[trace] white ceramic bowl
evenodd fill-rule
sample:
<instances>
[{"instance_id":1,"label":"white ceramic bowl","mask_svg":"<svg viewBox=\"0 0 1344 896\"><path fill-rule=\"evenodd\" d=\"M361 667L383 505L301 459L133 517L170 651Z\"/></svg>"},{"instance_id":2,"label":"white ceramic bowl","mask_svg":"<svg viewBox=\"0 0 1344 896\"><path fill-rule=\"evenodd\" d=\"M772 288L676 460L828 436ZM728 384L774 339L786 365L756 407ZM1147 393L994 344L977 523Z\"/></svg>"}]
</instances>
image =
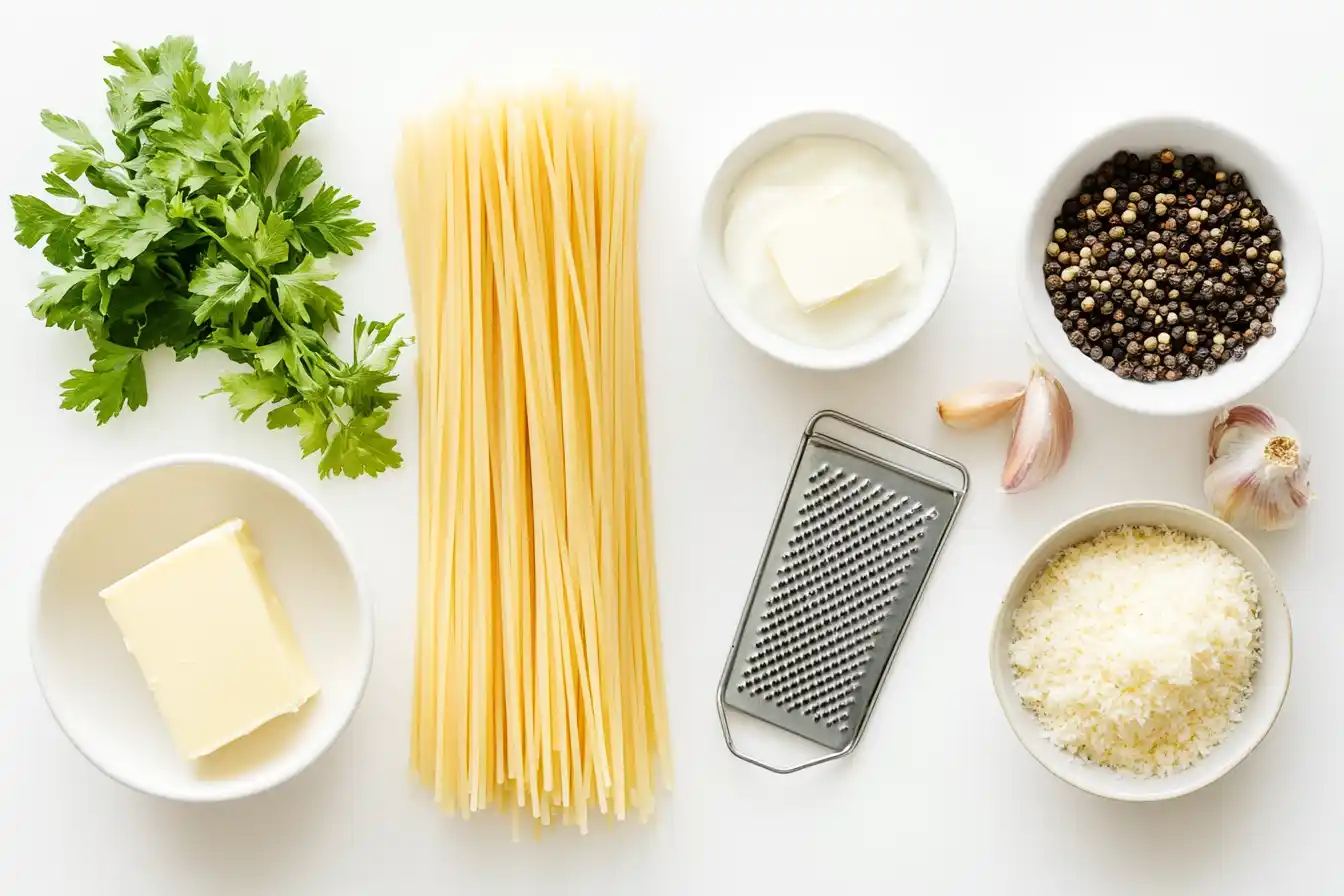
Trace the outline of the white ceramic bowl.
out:
<instances>
[{"instance_id":1,"label":"white ceramic bowl","mask_svg":"<svg viewBox=\"0 0 1344 896\"><path fill-rule=\"evenodd\" d=\"M1323 269L1321 234L1311 205L1292 177L1247 139L1216 124L1189 118L1152 118L1123 123L1088 140L1061 162L1047 181L1030 216L1020 256L1021 298L1026 317L1039 343L1062 373L1102 400L1128 410L1151 415L1190 415L1208 412L1233 403L1267 381L1291 356L1307 331L1319 301ZM1144 155L1167 147L1179 154L1213 155L1225 171L1242 171L1251 192L1265 203L1281 230L1287 288L1273 319L1277 334L1250 347L1243 362L1227 362L1212 375L1170 383L1144 383L1123 379L1092 361L1068 342L1067 334L1054 315L1041 270L1054 221L1064 201L1079 191L1082 178L1121 149Z\"/></svg>"},{"instance_id":2,"label":"white ceramic bowl","mask_svg":"<svg viewBox=\"0 0 1344 896\"><path fill-rule=\"evenodd\" d=\"M258 793L284 782L314 762L344 730L361 699L371 667L373 643L371 607L361 594L348 552L330 516L309 496L285 477L247 461L214 455L166 457L129 471L88 500L62 532L46 561L34 608L31 649L36 676L55 719L76 747L106 775L144 793L190 802L223 801ZM98 591L223 521L236 517L245 519L322 690L297 713L276 719L253 733L194 763L177 752L141 673Z\"/></svg>"},{"instance_id":3,"label":"white ceramic bowl","mask_svg":"<svg viewBox=\"0 0 1344 896\"><path fill-rule=\"evenodd\" d=\"M990 668L995 690L1013 732L1037 761L1062 780L1092 794L1117 800L1158 801L1192 793L1226 774L1254 750L1275 722L1289 687L1292 662L1291 618L1285 599L1265 558L1244 536L1218 518L1184 505L1162 502L1130 502L1099 507L1067 521L1045 537L1032 549L1009 587L995 622L990 645ZM1048 741L1034 714L1024 706L1014 689L1014 672L1008 657L1013 628L1012 617L1033 581L1060 550L1120 525L1150 525L1166 527L1209 538L1240 559L1255 580L1259 590L1263 645L1262 663L1253 680L1254 687L1241 721L1233 726L1227 738L1206 757L1186 769L1166 777L1146 779L1120 773L1070 755Z\"/></svg>"},{"instance_id":4,"label":"white ceramic bowl","mask_svg":"<svg viewBox=\"0 0 1344 896\"><path fill-rule=\"evenodd\" d=\"M861 367L888 355L908 342L934 315L950 283L956 252L956 225L951 198L928 162L908 141L885 126L862 116L838 111L815 111L796 114L768 123L751 134L726 157L712 180L702 208L698 258L703 283L716 309L728 324L751 345L783 362L803 368L834 370ZM723 241L727 204L740 177L765 155L794 139L811 136L838 136L861 140L886 153L910 181L916 210L929 242L923 277L910 309L862 341L840 348L828 348L801 344L770 329L747 312L725 261Z\"/></svg>"}]
</instances>

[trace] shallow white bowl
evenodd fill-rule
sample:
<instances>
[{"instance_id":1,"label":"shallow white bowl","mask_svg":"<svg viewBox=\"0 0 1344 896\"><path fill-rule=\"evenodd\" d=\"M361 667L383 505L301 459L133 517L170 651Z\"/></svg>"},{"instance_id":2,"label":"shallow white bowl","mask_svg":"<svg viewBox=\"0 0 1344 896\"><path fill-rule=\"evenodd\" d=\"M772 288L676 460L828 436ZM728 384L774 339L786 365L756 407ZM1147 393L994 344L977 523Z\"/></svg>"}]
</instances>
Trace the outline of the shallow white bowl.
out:
<instances>
[{"instance_id":1,"label":"shallow white bowl","mask_svg":"<svg viewBox=\"0 0 1344 896\"><path fill-rule=\"evenodd\" d=\"M1008 589L995 622L990 645L990 669L997 697L1016 736L1038 762L1060 779L1090 793L1117 800L1153 802L1192 793L1226 774L1254 750L1275 722L1289 687L1292 662L1291 620L1287 604L1267 561L1249 540L1223 521L1188 506L1163 502L1130 502L1099 507L1069 520L1042 539L1028 555ZM1162 526L1209 538L1240 559L1255 580L1259 590L1263 643L1262 663L1255 676L1243 718L1208 756L1186 769L1166 777L1145 779L1121 773L1074 757L1050 743L1033 713L1025 707L1014 689L1014 672L1008 656L1013 630L1012 617L1032 583L1052 558L1065 548L1121 524Z\"/></svg>"},{"instance_id":2,"label":"shallow white bowl","mask_svg":"<svg viewBox=\"0 0 1344 896\"><path fill-rule=\"evenodd\" d=\"M934 315L950 283L956 252L956 226L951 197L925 158L906 140L887 127L862 116L838 111L814 111L795 114L766 124L742 141L726 158L711 181L702 209L698 259L702 280L715 308L730 326L751 345L785 363L804 368L834 370L861 367L890 354L910 340ZM723 248L726 205L740 177L766 154L793 140L810 136L838 136L861 140L886 153L910 181L918 215L929 241L922 282L909 310L867 338L841 349L803 345L770 329L747 312L737 284L728 271Z\"/></svg>"},{"instance_id":3,"label":"shallow white bowl","mask_svg":"<svg viewBox=\"0 0 1344 896\"><path fill-rule=\"evenodd\" d=\"M166 457L127 472L91 498L61 533L47 560L36 598L30 646L37 679L57 722L77 748L106 775L140 791L170 799L197 802L229 800L261 792L284 782L314 762L344 730L360 701L371 668L373 643L371 606L362 598L348 552L332 519L310 496L281 475L244 460L212 455ZM322 690L297 713L283 716L200 761L187 761L176 750L141 673L98 591L217 524L234 517L245 519Z\"/></svg>"},{"instance_id":4,"label":"shallow white bowl","mask_svg":"<svg viewBox=\"0 0 1344 896\"><path fill-rule=\"evenodd\" d=\"M1205 413L1235 402L1265 382L1286 363L1301 341L1315 313L1320 295L1323 265L1321 235L1309 201L1291 177L1248 139L1213 123L1187 118L1152 118L1120 124L1086 141L1061 162L1048 179L1029 218L1020 257L1020 293L1024 312L1038 342L1063 373L1097 397L1116 406L1140 413L1172 416ZM1170 383L1144 383L1123 379L1101 367L1069 343L1066 332L1054 315L1041 268L1046 259L1045 250L1062 204L1080 189L1082 178L1121 149L1143 155L1166 148L1181 154L1214 155L1223 171L1242 171L1251 192L1265 203L1281 230L1287 288L1273 319L1277 334L1250 347L1243 361L1224 364L1213 375Z\"/></svg>"}]
</instances>

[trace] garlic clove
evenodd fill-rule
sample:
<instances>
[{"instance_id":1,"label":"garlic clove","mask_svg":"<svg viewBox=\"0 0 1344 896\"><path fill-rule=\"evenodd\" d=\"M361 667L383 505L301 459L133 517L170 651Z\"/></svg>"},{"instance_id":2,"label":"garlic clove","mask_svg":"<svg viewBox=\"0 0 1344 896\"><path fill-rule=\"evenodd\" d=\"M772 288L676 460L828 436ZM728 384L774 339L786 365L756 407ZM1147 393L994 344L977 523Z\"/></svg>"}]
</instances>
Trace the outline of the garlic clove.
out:
<instances>
[{"instance_id":1,"label":"garlic clove","mask_svg":"<svg viewBox=\"0 0 1344 896\"><path fill-rule=\"evenodd\" d=\"M1022 383L997 380L964 389L937 403L937 409L941 420L951 428L966 430L981 429L1002 419L1018 407L1027 389Z\"/></svg>"},{"instance_id":2,"label":"garlic clove","mask_svg":"<svg viewBox=\"0 0 1344 896\"><path fill-rule=\"evenodd\" d=\"M1001 481L1002 489L1008 493L1017 493L1038 487L1057 473L1068 459L1074 432L1072 408L1064 389L1057 379L1038 364L1033 369L1014 426Z\"/></svg>"},{"instance_id":3,"label":"garlic clove","mask_svg":"<svg viewBox=\"0 0 1344 896\"><path fill-rule=\"evenodd\" d=\"M1239 528L1277 530L1291 527L1313 498L1309 478L1310 456L1304 451L1293 427L1264 407L1243 404L1225 411L1216 416L1210 431L1210 463L1203 478L1205 495L1216 515Z\"/></svg>"}]
</instances>

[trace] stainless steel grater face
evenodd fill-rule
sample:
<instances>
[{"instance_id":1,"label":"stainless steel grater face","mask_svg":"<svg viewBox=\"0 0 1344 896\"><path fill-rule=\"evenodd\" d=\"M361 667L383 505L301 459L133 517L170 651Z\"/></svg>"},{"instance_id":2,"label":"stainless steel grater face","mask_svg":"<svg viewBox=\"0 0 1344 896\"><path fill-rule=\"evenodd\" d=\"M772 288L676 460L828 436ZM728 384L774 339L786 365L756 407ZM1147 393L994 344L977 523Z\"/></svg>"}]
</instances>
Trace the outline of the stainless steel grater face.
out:
<instances>
[{"instance_id":1,"label":"stainless steel grater face","mask_svg":"<svg viewBox=\"0 0 1344 896\"><path fill-rule=\"evenodd\" d=\"M719 711L728 745L739 757L776 772L795 771L848 753L857 743L916 604L970 482L961 464L881 433L857 421L829 411L813 418L805 432L720 683ZM790 768L778 768L744 754L734 746L724 708L736 710L829 749L828 755ZM956 481L949 483L902 465L897 459L913 455Z\"/></svg>"}]
</instances>

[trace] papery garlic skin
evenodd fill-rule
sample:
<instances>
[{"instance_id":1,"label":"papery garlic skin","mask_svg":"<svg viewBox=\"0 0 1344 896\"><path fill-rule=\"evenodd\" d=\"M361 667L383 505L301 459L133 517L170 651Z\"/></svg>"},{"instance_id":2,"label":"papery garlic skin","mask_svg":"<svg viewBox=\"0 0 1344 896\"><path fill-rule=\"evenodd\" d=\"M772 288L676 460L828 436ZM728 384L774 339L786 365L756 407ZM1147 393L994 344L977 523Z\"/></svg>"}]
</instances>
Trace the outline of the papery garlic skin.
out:
<instances>
[{"instance_id":1,"label":"papery garlic skin","mask_svg":"<svg viewBox=\"0 0 1344 896\"><path fill-rule=\"evenodd\" d=\"M1257 405L1240 405L1223 411L1215 417L1209 433L1209 464L1204 477L1205 495L1216 515L1240 529L1278 530L1291 527L1313 498L1309 478L1310 456L1304 451L1293 427L1268 409Z\"/></svg>"},{"instance_id":2,"label":"papery garlic skin","mask_svg":"<svg viewBox=\"0 0 1344 896\"><path fill-rule=\"evenodd\" d=\"M1071 404L1059 381L1038 364L1033 368L1019 412L1015 422L1001 481L1003 492L1018 493L1035 488L1047 481L1061 469L1068 458L1072 444L1074 428Z\"/></svg>"},{"instance_id":3,"label":"papery garlic skin","mask_svg":"<svg viewBox=\"0 0 1344 896\"><path fill-rule=\"evenodd\" d=\"M1026 385L1016 382L998 380L984 383L964 389L938 402L937 409L942 422L955 429L972 430L984 428L1004 418L1018 407L1025 394Z\"/></svg>"}]
</instances>

